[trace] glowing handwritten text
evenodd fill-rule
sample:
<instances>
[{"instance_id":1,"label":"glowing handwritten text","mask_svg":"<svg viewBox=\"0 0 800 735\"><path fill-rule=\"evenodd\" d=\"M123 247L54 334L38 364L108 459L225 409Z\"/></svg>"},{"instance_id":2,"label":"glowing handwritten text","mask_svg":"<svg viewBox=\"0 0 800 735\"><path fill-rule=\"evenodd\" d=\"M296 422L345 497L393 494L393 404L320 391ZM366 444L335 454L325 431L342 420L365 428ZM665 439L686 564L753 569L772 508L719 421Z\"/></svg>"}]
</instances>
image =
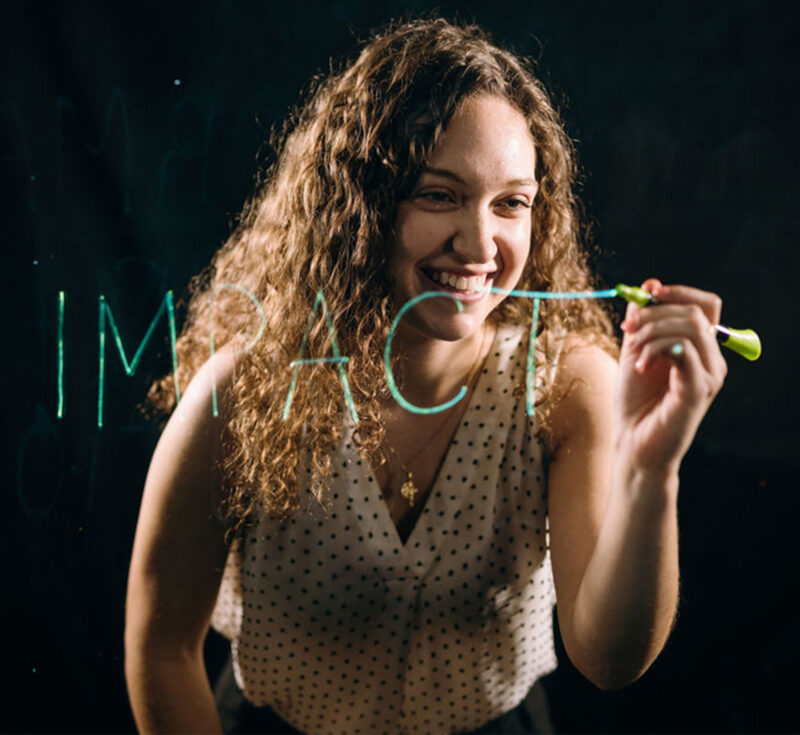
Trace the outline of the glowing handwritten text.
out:
<instances>
[{"instance_id":1,"label":"glowing handwritten text","mask_svg":"<svg viewBox=\"0 0 800 735\"><path fill-rule=\"evenodd\" d=\"M330 363L335 365L341 382L347 407L354 422L359 420L344 366L350 358L341 355L329 309L322 288L317 293L297 358L288 365L294 371L282 416L284 421L288 418L297 384L300 367L311 364ZM99 344L97 422L98 429L103 426L104 387L107 325L110 326L117 349L127 376L134 375L146 347L161 316L166 315L168 324L176 398L180 401L173 292L168 290L131 360L129 361L110 306L102 293L98 298L98 334ZM611 298L617 295L616 289L582 292L554 292L506 290L493 287L488 291L514 298L526 298L534 300L526 367L526 411L529 416L534 414L535 360L534 353L541 299ZM440 291L429 291L416 296L402 306L392 324L384 350L384 361L388 387L392 395L402 407L412 413L429 414L444 411L462 400L468 389L462 385L454 397L436 406L421 407L411 403L401 394L397 386L390 363L392 341L399 323L409 310L422 301L433 298L447 298L454 301L459 312L463 311L463 304L452 294ZM252 302L259 315L260 323L258 331L237 354L243 354L252 349L262 336L266 325L266 316L263 307L256 297L245 288L235 284L223 284L214 288L210 295L212 302L212 324L209 336L209 355L214 356L215 342L213 319L213 295L224 288L240 291ZM326 322L333 356L309 358L304 357L310 331L321 306ZM60 420L64 415L64 322L66 294L60 290L58 297L58 315L57 416ZM217 386L212 364L212 408L214 417L218 416Z\"/></svg>"}]
</instances>

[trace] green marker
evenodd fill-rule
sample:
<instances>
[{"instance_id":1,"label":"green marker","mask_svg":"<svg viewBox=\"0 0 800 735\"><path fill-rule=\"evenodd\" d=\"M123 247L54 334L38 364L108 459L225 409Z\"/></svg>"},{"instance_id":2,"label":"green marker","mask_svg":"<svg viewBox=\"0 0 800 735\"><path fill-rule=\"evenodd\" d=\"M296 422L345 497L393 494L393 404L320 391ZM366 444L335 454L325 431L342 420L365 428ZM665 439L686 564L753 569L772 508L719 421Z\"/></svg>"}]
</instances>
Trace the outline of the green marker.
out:
<instances>
[{"instance_id":1,"label":"green marker","mask_svg":"<svg viewBox=\"0 0 800 735\"><path fill-rule=\"evenodd\" d=\"M736 329L718 324L713 326L717 333L717 338L721 345L730 349L751 361L757 360L761 354L761 343L758 334L751 329ZM615 288L617 295L640 306L654 305L660 303L654 296L642 288L629 286L622 284L617 284Z\"/></svg>"}]
</instances>

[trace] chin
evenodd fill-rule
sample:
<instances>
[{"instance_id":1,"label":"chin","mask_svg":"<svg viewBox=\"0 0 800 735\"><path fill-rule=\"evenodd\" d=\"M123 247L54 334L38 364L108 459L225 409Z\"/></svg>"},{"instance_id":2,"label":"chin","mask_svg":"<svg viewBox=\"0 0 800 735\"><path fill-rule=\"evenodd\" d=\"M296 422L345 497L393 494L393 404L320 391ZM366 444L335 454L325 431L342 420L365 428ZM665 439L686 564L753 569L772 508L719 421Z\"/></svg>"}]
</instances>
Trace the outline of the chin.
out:
<instances>
[{"instance_id":1,"label":"chin","mask_svg":"<svg viewBox=\"0 0 800 735\"><path fill-rule=\"evenodd\" d=\"M455 342L469 338L475 335L488 320L488 314L466 314L462 312L443 317L435 314L421 314L413 319L407 317L403 320L406 324L415 334L442 341Z\"/></svg>"},{"instance_id":2,"label":"chin","mask_svg":"<svg viewBox=\"0 0 800 735\"><path fill-rule=\"evenodd\" d=\"M424 293L441 293L444 298L429 298L417 304L404 315L396 330L397 334L405 334L412 339L421 337L451 342L456 342L474 336L489 319L490 315L504 299L488 291L481 294L460 294L433 282L426 278L415 280L397 296L398 308L402 308L408 302ZM459 313L455 298L460 302L462 308Z\"/></svg>"}]
</instances>

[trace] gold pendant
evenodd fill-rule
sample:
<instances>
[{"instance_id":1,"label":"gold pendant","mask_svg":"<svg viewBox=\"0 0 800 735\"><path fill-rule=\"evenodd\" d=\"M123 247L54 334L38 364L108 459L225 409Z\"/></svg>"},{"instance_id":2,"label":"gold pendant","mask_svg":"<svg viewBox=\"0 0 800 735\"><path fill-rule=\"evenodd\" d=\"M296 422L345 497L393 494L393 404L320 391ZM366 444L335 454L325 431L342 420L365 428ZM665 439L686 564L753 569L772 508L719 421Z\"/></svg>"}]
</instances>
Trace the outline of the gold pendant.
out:
<instances>
[{"instance_id":1,"label":"gold pendant","mask_svg":"<svg viewBox=\"0 0 800 735\"><path fill-rule=\"evenodd\" d=\"M415 498L418 491L417 487L413 481L411 472L408 472L408 477L401 487L401 495L408 500L409 506L413 507Z\"/></svg>"}]
</instances>

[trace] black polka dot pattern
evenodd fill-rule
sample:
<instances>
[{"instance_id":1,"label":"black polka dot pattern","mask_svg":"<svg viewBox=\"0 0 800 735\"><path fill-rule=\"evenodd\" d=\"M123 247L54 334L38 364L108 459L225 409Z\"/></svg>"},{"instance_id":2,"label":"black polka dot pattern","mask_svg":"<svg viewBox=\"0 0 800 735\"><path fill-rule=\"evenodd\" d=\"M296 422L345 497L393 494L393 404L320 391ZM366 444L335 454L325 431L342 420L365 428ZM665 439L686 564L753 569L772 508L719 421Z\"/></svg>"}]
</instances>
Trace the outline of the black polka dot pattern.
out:
<instances>
[{"instance_id":1,"label":"black polka dot pattern","mask_svg":"<svg viewBox=\"0 0 800 735\"><path fill-rule=\"evenodd\" d=\"M214 627L231 639L237 683L255 705L268 705L296 728L310 733L453 732L475 729L517 705L537 679L556 668L551 617L555 597L547 541L547 494L541 442L534 437L535 423L525 412L525 399L512 397L512 387L523 379L525 365L523 329L502 326L421 517L405 544L401 542L368 464L361 461L346 432L339 449L331 512L298 515L283 524L266 520L230 554L213 619Z\"/></svg>"}]
</instances>

